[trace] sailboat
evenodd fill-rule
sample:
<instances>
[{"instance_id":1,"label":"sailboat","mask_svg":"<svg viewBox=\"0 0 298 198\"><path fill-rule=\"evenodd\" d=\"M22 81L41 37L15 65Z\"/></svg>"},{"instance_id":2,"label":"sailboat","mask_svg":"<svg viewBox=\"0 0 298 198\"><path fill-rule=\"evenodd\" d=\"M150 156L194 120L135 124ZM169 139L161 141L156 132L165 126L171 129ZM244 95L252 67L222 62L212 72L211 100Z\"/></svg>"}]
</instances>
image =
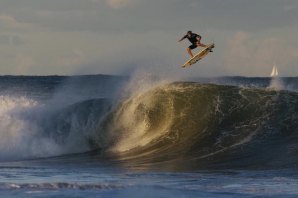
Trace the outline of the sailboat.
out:
<instances>
[{"instance_id":1,"label":"sailboat","mask_svg":"<svg viewBox=\"0 0 298 198\"><path fill-rule=\"evenodd\" d=\"M270 75L272 77L277 77L278 75L278 71L276 66L275 63L272 69L272 71Z\"/></svg>"}]
</instances>

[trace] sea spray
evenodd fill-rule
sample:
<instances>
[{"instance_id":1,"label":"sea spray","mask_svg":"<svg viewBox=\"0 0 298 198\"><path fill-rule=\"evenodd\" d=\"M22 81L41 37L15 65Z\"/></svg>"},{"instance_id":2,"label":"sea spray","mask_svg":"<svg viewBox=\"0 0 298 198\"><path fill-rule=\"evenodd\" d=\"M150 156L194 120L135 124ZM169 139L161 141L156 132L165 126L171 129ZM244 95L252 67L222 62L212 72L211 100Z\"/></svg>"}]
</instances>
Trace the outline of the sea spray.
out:
<instances>
[{"instance_id":1,"label":"sea spray","mask_svg":"<svg viewBox=\"0 0 298 198\"><path fill-rule=\"evenodd\" d=\"M24 97L5 96L1 95L0 111L0 160L14 160L25 159L42 158L52 156L56 156L73 153L80 153L90 151L99 147L94 145L95 134L99 133L98 126L100 122L100 118L109 110L111 104L109 100L101 99L97 99L87 100L70 105L62 106L58 105L56 106L51 102L46 102L42 103L39 101Z\"/></svg>"},{"instance_id":2,"label":"sea spray","mask_svg":"<svg viewBox=\"0 0 298 198\"><path fill-rule=\"evenodd\" d=\"M34 115L37 109L43 105L38 102L28 98L24 97L17 97L5 96L1 95L0 112L0 120L1 118L0 127L0 160L6 160L28 158L48 156L50 155L57 154L58 150L60 150L59 146L52 140L45 137L40 136L40 126L36 125Z\"/></svg>"},{"instance_id":3,"label":"sea spray","mask_svg":"<svg viewBox=\"0 0 298 198\"><path fill-rule=\"evenodd\" d=\"M278 77L272 77L270 83L271 84L267 87L270 89L278 90L282 90L285 89L285 88L282 78Z\"/></svg>"}]
</instances>

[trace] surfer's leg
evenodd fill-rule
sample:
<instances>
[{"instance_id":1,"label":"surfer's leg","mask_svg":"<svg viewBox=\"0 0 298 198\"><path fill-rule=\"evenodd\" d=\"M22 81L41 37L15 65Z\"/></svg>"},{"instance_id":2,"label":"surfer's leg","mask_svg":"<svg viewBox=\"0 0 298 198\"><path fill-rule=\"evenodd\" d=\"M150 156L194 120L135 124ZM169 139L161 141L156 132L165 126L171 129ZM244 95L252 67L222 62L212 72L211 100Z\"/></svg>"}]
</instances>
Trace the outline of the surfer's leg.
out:
<instances>
[{"instance_id":1,"label":"surfer's leg","mask_svg":"<svg viewBox=\"0 0 298 198\"><path fill-rule=\"evenodd\" d=\"M193 57L193 55L191 49L192 48L187 48L187 51L190 56Z\"/></svg>"},{"instance_id":2,"label":"surfer's leg","mask_svg":"<svg viewBox=\"0 0 298 198\"><path fill-rule=\"evenodd\" d=\"M207 47L207 45L201 43L197 43L198 46L203 47ZM209 51L212 52L213 52L211 48Z\"/></svg>"},{"instance_id":3,"label":"surfer's leg","mask_svg":"<svg viewBox=\"0 0 298 198\"><path fill-rule=\"evenodd\" d=\"M195 44L191 44L193 45L190 45L187 49L188 54L192 57L193 57L192 51L190 51L194 49L198 46Z\"/></svg>"}]
</instances>

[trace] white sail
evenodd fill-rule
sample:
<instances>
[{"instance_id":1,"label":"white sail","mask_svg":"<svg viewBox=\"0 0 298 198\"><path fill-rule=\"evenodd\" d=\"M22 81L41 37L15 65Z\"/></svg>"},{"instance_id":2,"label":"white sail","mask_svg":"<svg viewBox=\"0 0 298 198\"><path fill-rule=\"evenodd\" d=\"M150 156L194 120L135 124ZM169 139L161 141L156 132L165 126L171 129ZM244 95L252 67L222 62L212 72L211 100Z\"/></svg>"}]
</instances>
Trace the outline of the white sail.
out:
<instances>
[{"instance_id":1,"label":"white sail","mask_svg":"<svg viewBox=\"0 0 298 198\"><path fill-rule=\"evenodd\" d=\"M275 77L278 76L278 71L276 65L274 65L272 71L270 75L271 77Z\"/></svg>"},{"instance_id":2,"label":"white sail","mask_svg":"<svg viewBox=\"0 0 298 198\"><path fill-rule=\"evenodd\" d=\"M275 68L275 76L278 76L279 74L276 66Z\"/></svg>"}]
</instances>

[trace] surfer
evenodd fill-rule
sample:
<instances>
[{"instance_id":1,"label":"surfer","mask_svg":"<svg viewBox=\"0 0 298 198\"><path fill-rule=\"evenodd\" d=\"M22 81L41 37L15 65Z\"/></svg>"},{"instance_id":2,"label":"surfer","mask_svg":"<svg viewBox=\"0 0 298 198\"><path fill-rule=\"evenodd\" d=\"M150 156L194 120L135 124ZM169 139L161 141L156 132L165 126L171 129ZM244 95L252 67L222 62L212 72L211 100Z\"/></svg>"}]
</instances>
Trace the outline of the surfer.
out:
<instances>
[{"instance_id":1,"label":"surfer","mask_svg":"<svg viewBox=\"0 0 298 198\"><path fill-rule=\"evenodd\" d=\"M202 47L206 47L206 45L201 43L200 40L201 42L201 36L192 32L193 31L188 31L186 35L181 38L178 42L180 42L186 38L193 44L191 45L187 48L188 55L189 54L192 58L193 56L192 51L190 50L192 50L198 47L198 46ZM210 52L212 52L211 50Z\"/></svg>"}]
</instances>

